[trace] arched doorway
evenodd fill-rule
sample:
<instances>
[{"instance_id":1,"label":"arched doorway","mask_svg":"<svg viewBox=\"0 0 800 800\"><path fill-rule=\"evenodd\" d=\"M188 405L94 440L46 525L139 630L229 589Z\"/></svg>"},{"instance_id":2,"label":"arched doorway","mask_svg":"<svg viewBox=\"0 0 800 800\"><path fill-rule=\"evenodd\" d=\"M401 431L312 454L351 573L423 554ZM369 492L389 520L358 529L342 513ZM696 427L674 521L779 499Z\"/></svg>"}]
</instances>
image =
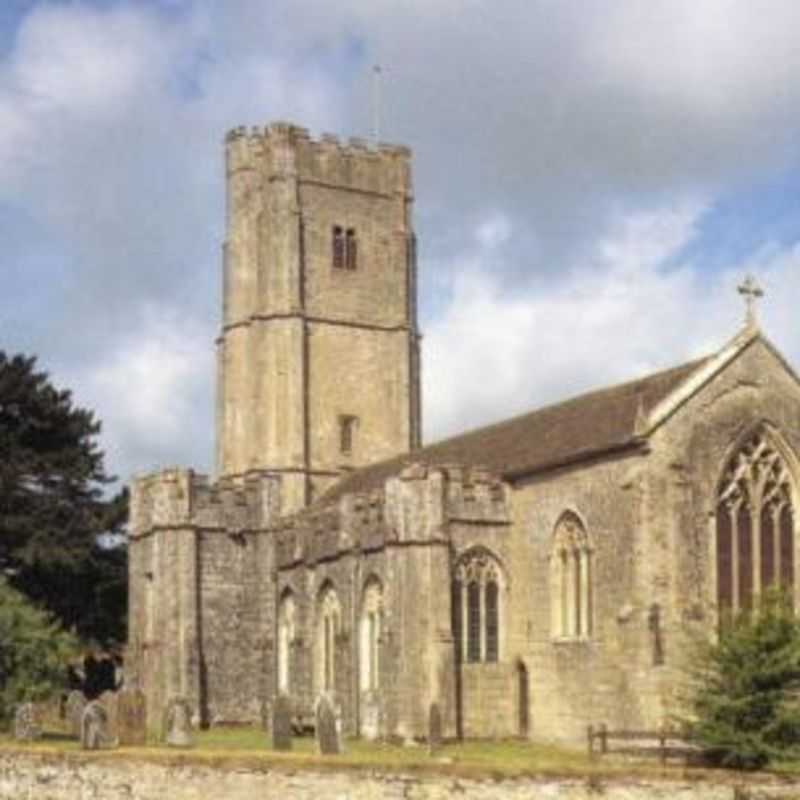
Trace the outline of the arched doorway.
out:
<instances>
[{"instance_id":1,"label":"arched doorway","mask_svg":"<svg viewBox=\"0 0 800 800\"><path fill-rule=\"evenodd\" d=\"M517 712L517 731L519 736L527 738L530 732L529 681L529 675L526 665L519 659L516 664L516 682Z\"/></svg>"}]
</instances>

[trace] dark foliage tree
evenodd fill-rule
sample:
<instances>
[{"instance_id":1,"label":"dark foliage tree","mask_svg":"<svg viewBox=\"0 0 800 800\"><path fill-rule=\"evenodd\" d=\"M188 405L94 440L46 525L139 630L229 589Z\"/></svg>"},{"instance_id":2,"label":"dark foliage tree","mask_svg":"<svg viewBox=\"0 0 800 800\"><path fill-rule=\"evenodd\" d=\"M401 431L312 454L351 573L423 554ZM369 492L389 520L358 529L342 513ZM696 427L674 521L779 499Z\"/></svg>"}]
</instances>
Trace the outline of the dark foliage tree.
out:
<instances>
[{"instance_id":1,"label":"dark foliage tree","mask_svg":"<svg viewBox=\"0 0 800 800\"><path fill-rule=\"evenodd\" d=\"M0 350L0 574L6 575L15 588L53 612L65 627L76 630L80 636L104 641L124 638L126 548L109 546L120 538L126 514L127 496L123 493L108 501L104 492L113 479L106 474L97 440L100 427L92 412L75 406L68 390L54 388L46 373L37 370L35 358L18 355L10 357Z\"/></svg>"},{"instance_id":2,"label":"dark foliage tree","mask_svg":"<svg viewBox=\"0 0 800 800\"><path fill-rule=\"evenodd\" d=\"M800 622L794 612L791 601L779 594L767 593L756 611L743 612L722 626L717 642L701 644L691 672L691 685L687 726L689 736L702 746L708 760L717 765L742 769L758 769L773 761L797 758L800 752Z\"/></svg>"}]
</instances>

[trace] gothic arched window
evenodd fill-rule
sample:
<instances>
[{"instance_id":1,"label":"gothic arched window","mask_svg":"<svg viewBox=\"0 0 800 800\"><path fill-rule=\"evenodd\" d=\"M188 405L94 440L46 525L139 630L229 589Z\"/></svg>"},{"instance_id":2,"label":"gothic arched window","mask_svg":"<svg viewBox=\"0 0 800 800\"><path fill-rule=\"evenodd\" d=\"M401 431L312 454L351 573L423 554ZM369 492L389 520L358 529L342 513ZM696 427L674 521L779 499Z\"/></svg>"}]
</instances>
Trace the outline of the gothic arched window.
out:
<instances>
[{"instance_id":1,"label":"gothic arched window","mask_svg":"<svg viewBox=\"0 0 800 800\"><path fill-rule=\"evenodd\" d=\"M788 593L793 593L795 578L794 510L791 478L786 463L766 430L760 427L728 460L718 491L716 521L717 604L720 610L735 611L752 607L755 598L767 587L779 586Z\"/></svg>"},{"instance_id":2,"label":"gothic arched window","mask_svg":"<svg viewBox=\"0 0 800 800\"><path fill-rule=\"evenodd\" d=\"M362 692L379 688L380 664L379 652L383 621L383 591L380 582L376 579L371 579L366 585L363 597L360 624L360 683Z\"/></svg>"},{"instance_id":3,"label":"gothic arched window","mask_svg":"<svg viewBox=\"0 0 800 800\"><path fill-rule=\"evenodd\" d=\"M500 655L500 619L501 615L500 600L501 574L498 563L489 552L482 549L467 554L456 567L452 593L453 625L457 660L471 662L497 662Z\"/></svg>"},{"instance_id":4,"label":"gothic arched window","mask_svg":"<svg viewBox=\"0 0 800 800\"><path fill-rule=\"evenodd\" d=\"M278 634L277 638L278 652L278 691L285 694L289 693L291 686L291 648L295 638L295 603L291 590L286 590L280 600L278 610Z\"/></svg>"},{"instance_id":5,"label":"gothic arched window","mask_svg":"<svg viewBox=\"0 0 800 800\"><path fill-rule=\"evenodd\" d=\"M593 579L592 572L593 550L589 537L581 520L573 512L564 512L554 530L551 558L551 588L552 634L555 638L589 638L593 629Z\"/></svg>"},{"instance_id":6,"label":"gothic arched window","mask_svg":"<svg viewBox=\"0 0 800 800\"><path fill-rule=\"evenodd\" d=\"M338 598L332 586L328 584L322 591L319 599L317 647L318 659L318 668L317 672L321 689L325 691L332 691L335 687L335 657L336 639L340 631L341 617L341 610Z\"/></svg>"}]
</instances>

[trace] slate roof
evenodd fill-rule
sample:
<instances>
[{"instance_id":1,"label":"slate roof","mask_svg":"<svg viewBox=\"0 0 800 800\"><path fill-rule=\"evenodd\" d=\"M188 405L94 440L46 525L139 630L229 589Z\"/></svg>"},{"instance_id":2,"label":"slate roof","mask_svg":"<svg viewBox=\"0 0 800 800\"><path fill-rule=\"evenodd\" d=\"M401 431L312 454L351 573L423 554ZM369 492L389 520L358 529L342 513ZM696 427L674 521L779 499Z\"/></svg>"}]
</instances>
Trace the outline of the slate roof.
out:
<instances>
[{"instance_id":1,"label":"slate roof","mask_svg":"<svg viewBox=\"0 0 800 800\"><path fill-rule=\"evenodd\" d=\"M710 358L704 358L626 383L594 391L485 427L438 442L409 453L359 469L346 476L320 498L322 502L329 502L349 493L367 492L380 487L385 481L411 463L434 465L455 464L481 466L506 479L573 462L635 444L639 440L636 434L637 417L650 411Z\"/></svg>"}]
</instances>

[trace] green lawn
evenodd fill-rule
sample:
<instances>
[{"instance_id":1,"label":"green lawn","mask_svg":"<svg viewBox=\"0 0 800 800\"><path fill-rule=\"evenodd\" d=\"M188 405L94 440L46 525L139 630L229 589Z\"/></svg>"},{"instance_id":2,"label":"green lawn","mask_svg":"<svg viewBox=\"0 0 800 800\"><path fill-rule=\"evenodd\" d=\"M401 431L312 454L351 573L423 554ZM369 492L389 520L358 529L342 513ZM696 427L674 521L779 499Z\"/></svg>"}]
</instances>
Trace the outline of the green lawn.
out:
<instances>
[{"instance_id":1,"label":"green lawn","mask_svg":"<svg viewBox=\"0 0 800 800\"><path fill-rule=\"evenodd\" d=\"M724 779L724 771L689 769L680 764L662 768L656 758L626 759L610 756L590 760L585 751L518 741L476 741L447 744L431 755L425 745L407 746L372 743L361 740L347 740L344 754L337 756L322 756L317 753L314 738L294 738L291 752L276 752L268 749L265 733L255 727L221 727L197 732L194 747L184 750L172 749L161 745L90 752L81 751L77 741L66 736L51 733L38 743L19 745L7 734L0 734L0 750L16 750L102 759L143 759L163 762L188 761L226 768L268 769L280 764L293 768L331 768L366 769L379 771L434 772L466 777L529 775L533 774L576 778L653 777L712 776L714 780ZM775 771L788 777L800 773L800 764L780 765Z\"/></svg>"}]
</instances>

